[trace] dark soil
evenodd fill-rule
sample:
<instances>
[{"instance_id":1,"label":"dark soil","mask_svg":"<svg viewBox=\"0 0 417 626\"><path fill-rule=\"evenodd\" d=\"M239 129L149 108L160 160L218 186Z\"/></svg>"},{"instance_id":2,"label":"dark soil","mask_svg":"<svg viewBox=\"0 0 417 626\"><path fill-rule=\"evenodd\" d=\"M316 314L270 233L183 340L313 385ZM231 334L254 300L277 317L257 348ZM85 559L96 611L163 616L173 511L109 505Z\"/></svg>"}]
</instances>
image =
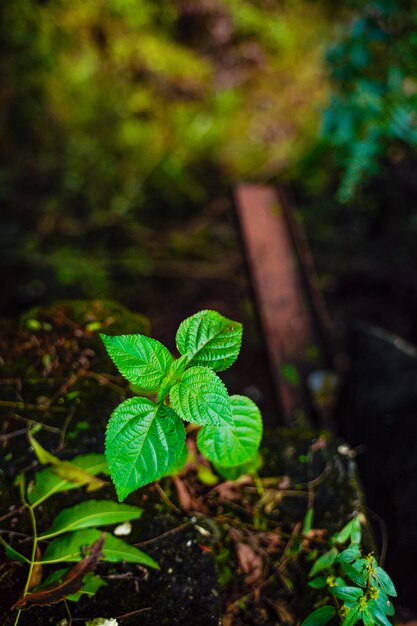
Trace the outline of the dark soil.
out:
<instances>
[{"instance_id":1,"label":"dark soil","mask_svg":"<svg viewBox=\"0 0 417 626\"><path fill-rule=\"evenodd\" d=\"M264 463L261 473L262 488L251 478L228 484L213 476L215 484L208 485L198 478L200 467L211 468L200 456L176 480L166 479L130 495L128 502L142 507L145 511L127 539L154 557L161 567L160 573L130 564L99 564L98 571L108 583L93 598L67 604L75 623L89 617L117 617L121 623L144 625L214 626L220 623L221 615L225 626L294 624L309 612L317 599L317 593L307 587L308 553L323 547L326 535L341 527L353 512L363 507L354 461L341 445L327 435L307 431L281 430L266 434L262 449ZM11 485L17 472L23 472L29 481L38 465L26 442L25 427L31 418L44 425L36 436L43 446L65 459L75 454L102 450L105 424L114 406L130 392L115 373L95 334L98 324L109 333L118 332L120 327L147 332L147 322L112 303L93 302L56 305L49 309L32 311L22 319L21 325L10 325L1 345L2 364L1 379L4 400L1 440L3 455L1 463L2 503L1 526L12 545L24 554L30 553L30 526L25 511L19 510L18 490ZM22 592L27 568L4 559L1 568L0 616L2 625L13 624L14 616L10 608ZM38 509L40 529L48 527L56 512L89 496L80 488L53 497ZM19 623L23 626L55 624L69 615L62 601L54 606L25 610ZM302 522L308 506L314 500L316 529L309 538L301 536ZM257 568L247 570L238 554L243 544L255 560ZM115 499L113 488L109 485L93 496ZM188 444L194 449L192 436Z\"/></svg>"}]
</instances>

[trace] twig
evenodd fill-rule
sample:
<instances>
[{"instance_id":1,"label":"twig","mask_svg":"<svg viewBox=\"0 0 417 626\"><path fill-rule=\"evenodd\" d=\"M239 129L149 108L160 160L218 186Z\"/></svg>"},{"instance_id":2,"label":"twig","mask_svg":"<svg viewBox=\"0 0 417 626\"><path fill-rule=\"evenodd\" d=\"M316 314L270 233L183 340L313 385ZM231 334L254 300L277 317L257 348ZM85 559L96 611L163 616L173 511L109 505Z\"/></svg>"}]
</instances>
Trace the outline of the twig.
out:
<instances>
[{"instance_id":1,"label":"twig","mask_svg":"<svg viewBox=\"0 0 417 626\"><path fill-rule=\"evenodd\" d=\"M118 620L127 619L135 615L146 612L152 610L152 607L146 607L131 612L116 616L114 619ZM75 618L71 618L73 622L77 621L82 621L84 622L91 618L85 617L79 617Z\"/></svg>"},{"instance_id":2,"label":"twig","mask_svg":"<svg viewBox=\"0 0 417 626\"><path fill-rule=\"evenodd\" d=\"M169 498L165 492L157 482L156 482L154 486L161 498L167 505L170 508L176 513L178 514L182 514L182 512Z\"/></svg>"},{"instance_id":3,"label":"twig","mask_svg":"<svg viewBox=\"0 0 417 626\"><path fill-rule=\"evenodd\" d=\"M17 430L10 433L5 434L0 436L0 441L6 441L10 439L14 438L21 435L26 434L27 430L26 428L22 428L22 429Z\"/></svg>"},{"instance_id":4,"label":"twig","mask_svg":"<svg viewBox=\"0 0 417 626\"><path fill-rule=\"evenodd\" d=\"M61 429L59 429L60 434L59 439L59 443L56 449L56 451L60 451L64 447L67 430L75 413L77 407L73 406L66 417L65 418L63 425Z\"/></svg>"},{"instance_id":5,"label":"twig","mask_svg":"<svg viewBox=\"0 0 417 626\"><path fill-rule=\"evenodd\" d=\"M51 426L49 425L34 419L21 416L17 414L14 414L12 418L18 421L21 421L29 425L34 424L41 426L44 429L50 432L57 433L61 432L61 429L59 427Z\"/></svg>"},{"instance_id":6,"label":"twig","mask_svg":"<svg viewBox=\"0 0 417 626\"><path fill-rule=\"evenodd\" d=\"M0 517L0 522L1 522L21 512L22 512L25 507L25 505L23 504L18 507Z\"/></svg>"},{"instance_id":7,"label":"twig","mask_svg":"<svg viewBox=\"0 0 417 626\"><path fill-rule=\"evenodd\" d=\"M166 537L174 534L182 530L187 527L191 526L192 524L191 520L186 520L188 521L184 523L159 535L158 536L148 540L134 544L136 546L143 546L151 544L156 542Z\"/></svg>"},{"instance_id":8,"label":"twig","mask_svg":"<svg viewBox=\"0 0 417 626\"><path fill-rule=\"evenodd\" d=\"M379 560L380 560L380 566L384 568L384 564L386 557L388 546L388 533L386 524L384 519L380 516L374 511L366 507L366 510L370 517L374 519L378 523L381 533L381 548Z\"/></svg>"},{"instance_id":9,"label":"twig","mask_svg":"<svg viewBox=\"0 0 417 626\"><path fill-rule=\"evenodd\" d=\"M68 408L60 407L51 407L48 405L37 405L23 402L19 401L14 401L0 400L0 407L4 407L15 408L26 410L36 410L50 412L66 412Z\"/></svg>"}]
</instances>

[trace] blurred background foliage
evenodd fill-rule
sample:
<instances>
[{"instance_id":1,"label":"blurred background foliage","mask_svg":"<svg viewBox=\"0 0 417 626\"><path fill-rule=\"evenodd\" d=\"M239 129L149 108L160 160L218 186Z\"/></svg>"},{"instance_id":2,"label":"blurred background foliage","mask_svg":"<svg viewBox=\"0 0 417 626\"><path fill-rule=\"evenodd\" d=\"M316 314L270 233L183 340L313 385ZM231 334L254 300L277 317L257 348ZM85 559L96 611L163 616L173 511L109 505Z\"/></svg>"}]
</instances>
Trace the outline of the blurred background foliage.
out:
<instances>
[{"instance_id":1,"label":"blurred background foliage","mask_svg":"<svg viewBox=\"0 0 417 626\"><path fill-rule=\"evenodd\" d=\"M189 241L177 231L157 245L158 230L167 231L175 218L188 218L225 193L235 179L268 178L290 168L317 136L320 105L324 103L323 44L329 25L325 10L319 3L301 1L209 0L88 0L21 0L2 4L1 29L2 46L0 107L4 124L0 138L3 158L0 192L4 207L0 236L2 264L18 287L12 307L53 294L126 297L134 279L159 273L158 259L169 263L181 253L188 258L201 242L200 253L217 268L215 251L207 239ZM220 233L217 239L221 251L225 244Z\"/></svg>"},{"instance_id":2,"label":"blurred background foliage","mask_svg":"<svg viewBox=\"0 0 417 626\"><path fill-rule=\"evenodd\" d=\"M373 264L393 249L393 264L410 263L417 233L417 220L409 206L416 187L414 172L416 139L417 0L333 3L326 0L70 0L23 0L3 3L0 12L1 49L0 138L2 161L0 180L0 258L6 292L1 311L11 313L30 304L58 297L112 297L143 310L149 288L161 292L166 301L170 290L175 294L179 281L200 282L205 290L209 280L237 281L237 237L231 221L229 189L237 180L286 181L293 183L323 278L323 288L331 291L335 276L342 276L354 256L361 268L370 266L361 256L363 246L375 246ZM387 242L387 231L403 241L400 249Z\"/></svg>"},{"instance_id":3,"label":"blurred background foliage","mask_svg":"<svg viewBox=\"0 0 417 626\"><path fill-rule=\"evenodd\" d=\"M352 200L360 184L379 172L381 160L398 162L405 158L408 149L415 150L417 143L417 3L385 0L366 4L358 4L361 9L344 29L338 28L338 41L328 49L327 57L332 85L330 102L323 114L323 136L335 150L343 173L338 195L341 201Z\"/></svg>"}]
</instances>

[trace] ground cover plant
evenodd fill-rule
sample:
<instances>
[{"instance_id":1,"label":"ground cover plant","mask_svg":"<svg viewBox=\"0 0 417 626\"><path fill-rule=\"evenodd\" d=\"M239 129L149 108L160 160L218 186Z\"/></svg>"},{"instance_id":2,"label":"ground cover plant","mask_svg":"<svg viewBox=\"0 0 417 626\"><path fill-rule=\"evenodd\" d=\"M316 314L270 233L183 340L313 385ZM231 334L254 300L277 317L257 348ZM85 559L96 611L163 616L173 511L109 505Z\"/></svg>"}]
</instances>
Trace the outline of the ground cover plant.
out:
<instances>
[{"instance_id":1,"label":"ground cover plant","mask_svg":"<svg viewBox=\"0 0 417 626\"><path fill-rule=\"evenodd\" d=\"M130 492L173 471L185 463L186 457L184 421L202 427L198 434L197 443L199 450L221 471L255 462L262 434L262 417L255 403L247 397L238 395L230 397L223 383L216 373L227 369L237 358L241 345L242 325L226 318L214 311L204 310L182 321L176 335L176 343L180 356L176 360L159 341L142 335L101 336L109 354L123 376L138 389L153 394L153 399L141 396L124 401L113 412L106 430L106 456L119 499L123 501Z\"/></svg>"},{"instance_id":2,"label":"ground cover plant","mask_svg":"<svg viewBox=\"0 0 417 626\"><path fill-rule=\"evenodd\" d=\"M19 623L22 610L37 606L47 606L63 601L78 601L82 595L92 596L107 582L94 572L99 561L115 562L126 561L157 569L158 565L150 556L111 533L100 531L98 527L124 523L141 517L142 511L140 507L117 503L111 500L88 499L63 509L54 518L49 528L39 532L36 508L55 494L84 486L91 492L107 484L97 475L109 473L103 454L79 455L69 461L62 461L45 450L29 432L29 439L39 461L47 466L35 473L33 480L26 485L23 473L17 477L16 484L19 488L21 502L29 514L32 528L32 548L30 557L26 557L14 548L0 535L0 543L9 558L28 566L27 579L21 595L12 608L17 611L14 626ZM56 568L44 575L44 566L61 566ZM61 565L76 563L71 567Z\"/></svg>"},{"instance_id":3,"label":"ground cover plant","mask_svg":"<svg viewBox=\"0 0 417 626\"><path fill-rule=\"evenodd\" d=\"M314 611L303 621L302 626L322 626L334 618L338 619L344 626L352 626L359 622L367 626L388 626L392 623L388 619L394 615L394 608L389 596L396 597L397 593L389 576L378 563L372 552L365 556L362 554L361 541L362 537L360 515L356 515L353 519L346 524L339 532L329 539L329 550L317 557L309 573L310 580L309 584L313 589L322 589L328 599L327 603Z\"/></svg>"}]
</instances>

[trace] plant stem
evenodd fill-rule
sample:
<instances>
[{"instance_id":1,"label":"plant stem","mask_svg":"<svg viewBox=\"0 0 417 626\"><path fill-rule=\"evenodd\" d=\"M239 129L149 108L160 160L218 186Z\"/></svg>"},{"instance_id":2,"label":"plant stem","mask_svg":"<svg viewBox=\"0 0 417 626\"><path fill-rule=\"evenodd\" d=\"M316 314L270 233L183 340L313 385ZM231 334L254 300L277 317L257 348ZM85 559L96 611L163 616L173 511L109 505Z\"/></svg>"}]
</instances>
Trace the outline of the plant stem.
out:
<instances>
[{"instance_id":1,"label":"plant stem","mask_svg":"<svg viewBox=\"0 0 417 626\"><path fill-rule=\"evenodd\" d=\"M23 592L23 598L27 595L32 577L33 571L35 565L38 543L38 538L36 520L34 512L33 507L24 500L24 506L28 509L31 520L32 525L33 537L33 542L28 574L25 586ZM21 613L21 609L19 609L13 626L17 626L20 618Z\"/></svg>"}]
</instances>

